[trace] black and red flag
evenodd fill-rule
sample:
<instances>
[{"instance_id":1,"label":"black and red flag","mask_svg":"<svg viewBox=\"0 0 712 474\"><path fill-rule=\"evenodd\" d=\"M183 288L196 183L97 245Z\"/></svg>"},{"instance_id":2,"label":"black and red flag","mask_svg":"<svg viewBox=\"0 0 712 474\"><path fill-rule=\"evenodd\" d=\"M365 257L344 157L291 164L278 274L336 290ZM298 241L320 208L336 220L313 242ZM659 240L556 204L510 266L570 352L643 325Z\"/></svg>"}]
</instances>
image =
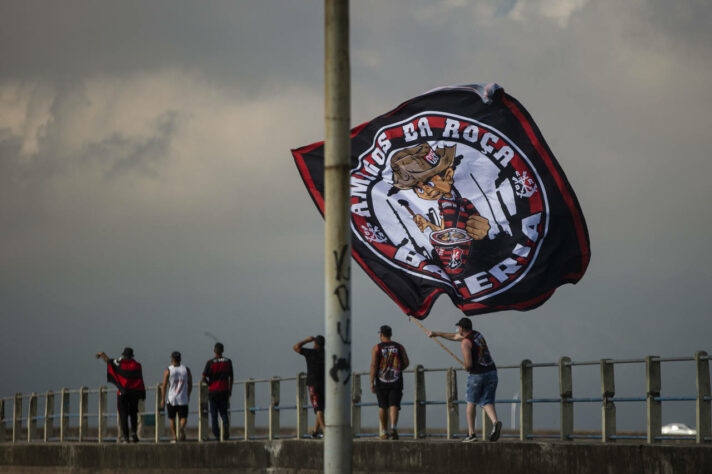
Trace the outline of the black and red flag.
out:
<instances>
[{"instance_id":1,"label":"black and red flag","mask_svg":"<svg viewBox=\"0 0 712 474\"><path fill-rule=\"evenodd\" d=\"M472 315L509 309L526 310L542 305L563 283L575 283L583 276L590 259L590 245L585 221L576 197L563 172L533 120L523 106L496 84L441 87L404 102L393 110L351 130L351 223L353 256L365 271L408 315L425 319L438 295L445 292L465 314ZM318 142L291 151L307 189L323 216L324 209L323 189L324 143Z\"/></svg>"}]
</instances>

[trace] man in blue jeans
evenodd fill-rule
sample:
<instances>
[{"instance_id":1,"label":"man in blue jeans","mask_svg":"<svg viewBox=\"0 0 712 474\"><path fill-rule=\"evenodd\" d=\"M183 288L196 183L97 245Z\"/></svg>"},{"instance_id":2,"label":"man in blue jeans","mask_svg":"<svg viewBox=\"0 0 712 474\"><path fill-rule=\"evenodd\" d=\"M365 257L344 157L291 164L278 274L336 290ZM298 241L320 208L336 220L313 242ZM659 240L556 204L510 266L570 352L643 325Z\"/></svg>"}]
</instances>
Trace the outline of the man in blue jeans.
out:
<instances>
[{"instance_id":1,"label":"man in blue jeans","mask_svg":"<svg viewBox=\"0 0 712 474\"><path fill-rule=\"evenodd\" d=\"M428 331L429 337L442 337L449 340L461 342L461 348L465 364L465 370L469 373L467 383L467 413L468 435L463 442L471 442L476 441L475 430L476 404L480 404L494 425L489 437L489 441L497 441L500 436L502 424L497 417L494 402L498 379L496 366L492 358L483 335L472 328L472 323L469 318L463 317L457 323L458 332L450 333Z\"/></svg>"}]
</instances>

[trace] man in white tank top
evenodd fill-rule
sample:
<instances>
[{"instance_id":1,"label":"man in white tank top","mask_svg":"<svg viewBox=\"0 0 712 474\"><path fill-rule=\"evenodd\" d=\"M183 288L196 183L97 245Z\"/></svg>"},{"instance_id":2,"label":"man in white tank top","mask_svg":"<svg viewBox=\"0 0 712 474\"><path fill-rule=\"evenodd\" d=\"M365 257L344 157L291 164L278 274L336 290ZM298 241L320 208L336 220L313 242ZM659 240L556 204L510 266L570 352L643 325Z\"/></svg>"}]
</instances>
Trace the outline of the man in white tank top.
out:
<instances>
[{"instance_id":1,"label":"man in white tank top","mask_svg":"<svg viewBox=\"0 0 712 474\"><path fill-rule=\"evenodd\" d=\"M161 402L161 410L165 406L167 400L167 413L173 438L173 444L179 440L185 440L185 426L187 421L189 400L192 389L192 376L190 370L181 364L181 353L175 350L171 355L171 364L164 373L162 389L163 398ZM176 415L178 415L180 426L179 432L177 433L175 422Z\"/></svg>"}]
</instances>

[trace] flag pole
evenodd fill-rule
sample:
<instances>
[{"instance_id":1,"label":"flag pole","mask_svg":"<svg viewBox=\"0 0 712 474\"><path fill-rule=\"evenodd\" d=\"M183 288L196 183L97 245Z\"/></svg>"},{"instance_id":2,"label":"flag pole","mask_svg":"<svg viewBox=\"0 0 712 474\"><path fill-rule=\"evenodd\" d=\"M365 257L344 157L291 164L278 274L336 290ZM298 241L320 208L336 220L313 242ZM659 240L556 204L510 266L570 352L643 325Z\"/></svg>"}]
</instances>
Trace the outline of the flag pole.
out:
<instances>
[{"instance_id":1,"label":"flag pole","mask_svg":"<svg viewBox=\"0 0 712 474\"><path fill-rule=\"evenodd\" d=\"M465 367L464 363L451 351L444 345L438 340L435 338L431 338L437 343L456 360L463 366L463 369ZM413 321L422 329L427 333L429 333L429 331L416 319L412 317L409 317L409 320Z\"/></svg>"},{"instance_id":2,"label":"flag pole","mask_svg":"<svg viewBox=\"0 0 712 474\"><path fill-rule=\"evenodd\" d=\"M326 368L324 463L324 472L351 474L352 470L352 437L350 417L351 382L351 324L350 271L351 253L349 217L350 123L349 0L325 0L325 164L324 168L325 212L325 306Z\"/></svg>"}]
</instances>

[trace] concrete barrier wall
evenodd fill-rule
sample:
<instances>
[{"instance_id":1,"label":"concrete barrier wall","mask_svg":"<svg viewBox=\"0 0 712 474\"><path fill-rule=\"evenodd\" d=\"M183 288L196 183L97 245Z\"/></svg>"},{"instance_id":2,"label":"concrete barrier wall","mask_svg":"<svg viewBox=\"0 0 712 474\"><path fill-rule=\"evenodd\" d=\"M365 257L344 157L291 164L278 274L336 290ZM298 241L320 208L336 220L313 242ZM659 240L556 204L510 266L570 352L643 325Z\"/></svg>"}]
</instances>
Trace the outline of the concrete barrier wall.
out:
<instances>
[{"instance_id":1,"label":"concrete barrier wall","mask_svg":"<svg viewBox=\"0 0 712 474\"><path fill-rule=\"evenodd\" d=\"M712 473L712 448L704 446L622 444L546 443L534 442L472 443L419 441L389 442L364 440L354 442L353 473L408 473L412 472L445 473L474 472L482 474L522 473L603 474L616 473L657 474ZM146 444L132 445L56 444L0 445L0 473L157 473L238 472L316 473L322 471L323 441L284 440L267 442L249 441L222 443Z\"/></svg>"}]
</instances>

